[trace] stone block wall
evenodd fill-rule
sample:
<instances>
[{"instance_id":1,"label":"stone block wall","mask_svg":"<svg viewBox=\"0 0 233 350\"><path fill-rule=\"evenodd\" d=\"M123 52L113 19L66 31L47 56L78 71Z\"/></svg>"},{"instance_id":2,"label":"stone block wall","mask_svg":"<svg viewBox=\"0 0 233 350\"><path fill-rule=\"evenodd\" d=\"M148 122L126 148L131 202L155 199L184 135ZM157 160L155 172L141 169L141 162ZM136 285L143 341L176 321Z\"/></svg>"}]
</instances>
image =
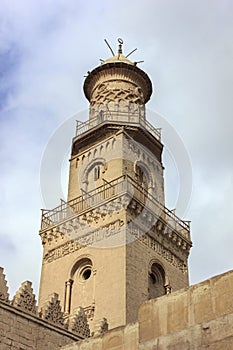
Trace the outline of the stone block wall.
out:
<instances>
[{"instance_id":1,"label":"stone block wall","mask_svg":"<svg viewBox=\"0 0 233 350\"><path fill-rule=\"evenodd\" d=\"M62 348L64 350L170 350L233 350L233 271L228 272L214 277L201 283L186 288L171 294L143 303L139 309L138 322L122 327L114 329L100 336L87 339L75 344L71 344Z\"/></svg>"},{"instance_id":2,"label":"stone block wall","mask_svg":"<svg viewBox=\"0 0 233 350\"><path fill-rule=\"evenodd\" d=\"M0 350L42 350L46 349L53 350L59 349L60 347L81 339L79 336L74 334L66 329L63 329L57 325L53 325L38 317L19 310L11 305L1 301L0 304Z\"/></svg>"},{"instance_id":3,"label":"stone block wall","mask_svg":"<svg viewBox=\"0 0 233 350\"><path fill-rule=\"evenodd\" d=\"M36 304L36 300L30 281L24 282L16 293L12 301L9 300L7 283L1 267L0 269L0 350L46 350L44 349L55 350L63 346L73 342L77 342L85 338L90 336L90 330L84 310L81 308L78 309L76 314L71 318L66 317L61 310L61 305L57 294L53 294L39 311Z\"/></svg>"}]
</instances>

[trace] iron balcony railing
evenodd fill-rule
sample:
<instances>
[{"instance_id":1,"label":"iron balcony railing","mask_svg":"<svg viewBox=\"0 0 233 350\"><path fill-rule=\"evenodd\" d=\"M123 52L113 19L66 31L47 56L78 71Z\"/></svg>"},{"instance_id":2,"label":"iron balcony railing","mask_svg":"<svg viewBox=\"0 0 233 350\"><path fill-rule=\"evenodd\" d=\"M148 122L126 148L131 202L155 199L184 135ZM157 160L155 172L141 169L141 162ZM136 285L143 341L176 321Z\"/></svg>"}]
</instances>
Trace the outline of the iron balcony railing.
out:
<instances>
[{"instance_id":1,"label":"iron balcony railing","mask_svg":"<svg viewBox=\"0 0 233 350\"><path fill-rule=\"evenodd\" d=\"M135 113L123 111L106 110L104 111L100 111L97 117L91 118L87 121L83 122L81 121L77 121L76 130L76 137L88 131L97 126L109 123L109 122L113 122L117 124L124 125L139 126L148 131L158 140L161 141L161 128L155 128L146 120L144 115L142 115L140 111L135 112Z\"/></svg>"},{"instance_id":2,"label":"iron balcony railing","mask_svg":"<svg viewBox=\"0 0 233 350\"><path fill-rule=\"evenodd\" d=\"M106 182L105 184L74 199L68 202L62 201L61 205L51 210L42 210L41 230L46 229L63 221L68 219L73 216L97 207L102 204L116 197L119 197L125 194L129 194L129 199L135 199L141 202L145 207L149 209L159 217L163 218L167 222L186 238L189 239L190 223L189 221L184 221L175 215L174 211L169 210L164 206L151 194L129 176L125 175L118 178L110 182Z\"/></svg>"}]
</instances>

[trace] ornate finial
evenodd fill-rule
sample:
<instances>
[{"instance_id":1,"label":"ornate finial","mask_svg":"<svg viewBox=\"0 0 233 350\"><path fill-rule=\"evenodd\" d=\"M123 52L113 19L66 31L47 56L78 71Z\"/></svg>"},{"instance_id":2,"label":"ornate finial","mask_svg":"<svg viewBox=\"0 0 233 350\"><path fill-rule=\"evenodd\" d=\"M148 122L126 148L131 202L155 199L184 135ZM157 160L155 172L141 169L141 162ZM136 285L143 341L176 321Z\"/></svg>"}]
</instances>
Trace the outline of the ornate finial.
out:
<instances>
[{"instance_id":1,"label":"ornate finial","mask_svg":"<svg viewBox=\"0 0 233 350\"><path fill-rule=\"evenodd\" d=\"M114 57L115 55L115 54L110 45L106 39L104 39L104 40L111 52Z\"/></svg>"},{"instance_id":2,"label":"ornate finial","mask_svg":"<svg viewBox=\"0 0 233 350\"><path fill-rule=\"evenodd\" d=\"M122 55L122 50L123 40L120 38L118 38L119 47L118 50L118 57L121 53Z\"/></svg>"}]
</instances>

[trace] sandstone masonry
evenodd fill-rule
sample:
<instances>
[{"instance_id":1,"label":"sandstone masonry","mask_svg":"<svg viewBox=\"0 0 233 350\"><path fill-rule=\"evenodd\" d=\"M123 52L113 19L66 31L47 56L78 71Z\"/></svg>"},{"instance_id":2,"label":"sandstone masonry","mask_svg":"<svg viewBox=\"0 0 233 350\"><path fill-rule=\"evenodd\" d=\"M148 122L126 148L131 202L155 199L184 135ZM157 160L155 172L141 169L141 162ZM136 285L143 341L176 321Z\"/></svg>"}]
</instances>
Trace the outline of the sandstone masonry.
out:
<instances>
[{"instance_id":1,"label":"sandstone masonry","mask_svg":"<svg viewBox=\"0 0 233 350\"><path fill-rule=\"evenodd\" d=\"M138 321L125 327L121 327L111 330L102 336L92 338L61 348L64 350L164 350L233 350L233 299L232 295L233 285L233 271L228 272L214 277L203 282L181 290L176 292L144 303L139 307Z\"/></svg>"},{"instance_id":2,"label":"sandstone masonry","mask_svg":"<svg viewBox=\"0 0 233 350\"><path fill-rule=\"evenodd\" d=\"M55 350L74 341L79 341L90 335L89 328L86 317L80 317L80 313L76 315L76 319L72 322L64 317L61 311L60 303L57 294L52 295L50 299L44 306L44 308L38 311L34 294L29 281L24 282L16 293L12 301L9 300L7 284L3 273L3 269L0 267L0 350L45 350L43 349Z\"/></svg>"}]
</instances>

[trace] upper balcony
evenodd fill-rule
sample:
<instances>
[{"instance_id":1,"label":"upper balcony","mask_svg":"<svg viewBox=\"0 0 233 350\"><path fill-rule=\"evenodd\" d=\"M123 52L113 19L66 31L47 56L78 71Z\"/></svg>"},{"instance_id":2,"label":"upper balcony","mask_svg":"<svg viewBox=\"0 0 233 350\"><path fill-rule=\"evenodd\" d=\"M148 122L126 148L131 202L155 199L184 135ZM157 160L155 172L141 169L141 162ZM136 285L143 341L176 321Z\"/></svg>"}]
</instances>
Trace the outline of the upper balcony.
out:
<instances>
[{"instance_id":1,"label":"upper balcony","mask_svg":"<svg viewBox=\"0 0 233 350\"><path fill-rule=\"evenodd\" d=\"M98 111L96 115L85 122L77 121L76 130L76 136L79 136L84 133L90 131L97 126L101 126L105 124L113 123L119 125L133 126L137 126L149 132L153 137L159 141L161 141L161 128L155 128L146 120L144 111L138 110L133 112L129 110L128 111L124 110L112 110L109 109L107 110Z\"/></svg>"}]
</instances>

